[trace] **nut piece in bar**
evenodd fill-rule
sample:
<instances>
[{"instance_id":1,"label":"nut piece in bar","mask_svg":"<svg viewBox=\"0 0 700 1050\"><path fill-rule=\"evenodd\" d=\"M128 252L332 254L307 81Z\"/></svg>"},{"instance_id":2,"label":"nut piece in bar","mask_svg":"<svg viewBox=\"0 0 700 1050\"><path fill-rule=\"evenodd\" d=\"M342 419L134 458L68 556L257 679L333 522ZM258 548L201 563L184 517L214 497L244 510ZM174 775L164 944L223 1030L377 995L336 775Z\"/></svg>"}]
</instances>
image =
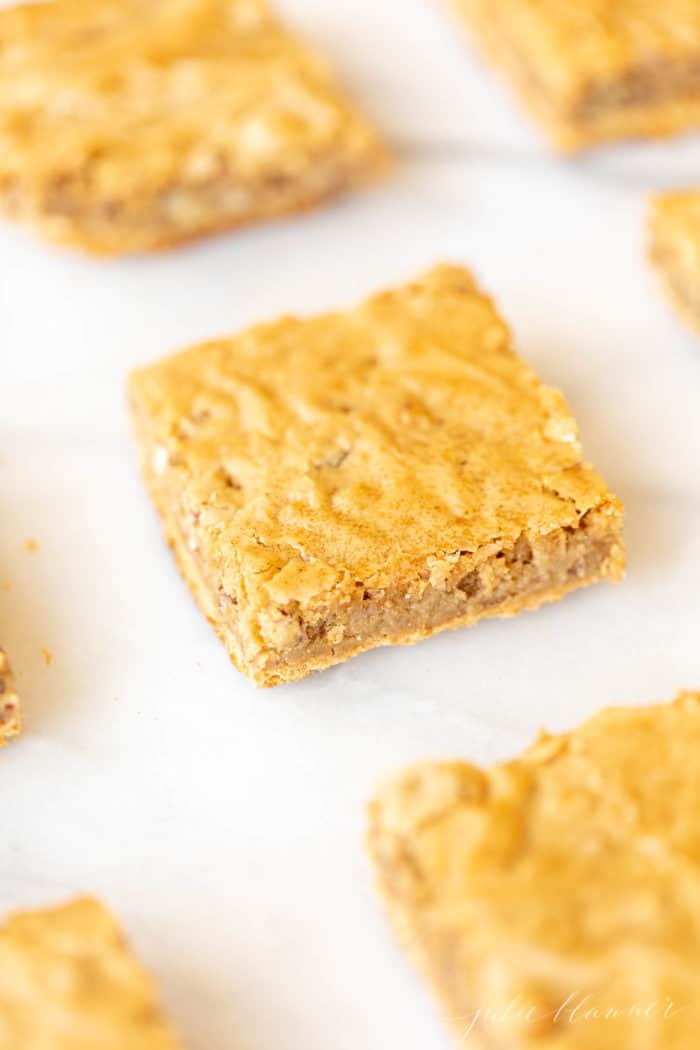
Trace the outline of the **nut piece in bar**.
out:
<instances>
[{"instance_id":1,"label":"nut piece in bar","mask_svg":"<svg viewBox=\"0 0 700 1050\"><path fill-rule=\"evenodd\" d=\"M434 987L462 1047L497 1050L683 1050L695 1045L700 1024L700 693L682 693L672 705L604 710L571 734L543 736L521 757L484 771L459 761L420 765L387 783L370 806L369 846L388 913L405 948Z\"/></svg>"},{"instance_id":2,"label":"nut piece in bar","mask_svg":"<svg viewBox=\"0 0 700 1050\"><path fill-rule=\"evenodd\" d=\"M685 321L700 334L700 189L659 194L652 198L650 209L650 256L669 298Z\"/></svg>"},{"instance_id":3,"label":"nut piece in bar","mask_svg":"<svg viewBox=\"0 0 700 1050\"><path fill-rule=\"evenodd\" d=\"M563 396L543 385L514 352L508 327L465 269L442 265L406 286L378 295L356 309L304 319L289 317L183 351L131 375L130 400L145 477L185 578L237 667L261 686L297 679L379 645L415 642L445 628L467 625L485 617L510 616L602 579L618 580L623 573L622 508L593 468L583 460L576 425Z\"/></svg>"},{"instance_id":4,"label":"nut piece in bar","mask_svg":"<svg viewBox=\"0 0 700 1050\"><path fill-rule=\"evenodd\" d=\"M161 1015L152 979L131 955L116 921L99 901L83 897L56 909L14 913L0 928L0 1050L142 1050L179 1050L180 1044Z\"/></svg>"},{"instance_id":5,"label":"nut piece in bar","mask_svg":"<svg viewBox=\"0 0 700 1050\"><path fill-rule=\"evenodd\" d=\"M4 650L0 647L0 747L4 746L9 739L19 734L21 727L20 701L15 688L14 676L10 667L8 658Z\"/></svg>"},{"instance_id":6,"label":"nut piece in bar","mask_svg":"<svg viewBox=\"0 0 700 1050\"><path fill-rule=\"evenodd\" d=\"M568 153L613 140L662 137L700 127L700 8L695 0L553 0L447 0L476 37L488 59L505 74L558 149Z\"/></svg>"},{"instance_id":7,"label":"nut piece in bar","mask_svg":"<svg viewBox=\"0 0 700 1050\"><path fill-rule=\"evenodd\" d=\"M250 222L305 209L350 188L372 181L385 168L385 153L376 133L343 95L323 60L282 28L263 0L57 0L51 3L31 3L0 10L0 206L8 216L32 224L51 241L75 245L100 255L147 251Z\"/></svg>"}]
</instances>

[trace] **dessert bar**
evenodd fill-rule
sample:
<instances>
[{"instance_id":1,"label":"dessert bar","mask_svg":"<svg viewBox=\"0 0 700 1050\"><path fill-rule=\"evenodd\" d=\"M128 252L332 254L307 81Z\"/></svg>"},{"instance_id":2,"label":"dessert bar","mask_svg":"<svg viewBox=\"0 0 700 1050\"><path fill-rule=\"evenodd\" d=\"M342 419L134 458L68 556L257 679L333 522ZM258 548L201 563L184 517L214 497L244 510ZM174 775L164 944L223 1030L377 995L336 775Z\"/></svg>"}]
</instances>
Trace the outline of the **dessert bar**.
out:
<instances>
[{"instance_id":1,"label":"dessert bar","mask_svg":"<svg viewBox=\"0 0 700 1050\"><path fill-rule=\"evenodd\" d=\"M377 134L342 93L323 59L284 30L263 0L55 0L51 3L31 3L0 10L0 206L8 216L32 224L51 241L74 244L95 253L119 254L165 247L211 232L307 208L342 191L373 180L385 167L386 154Z\"/></svg>"},{"instance_id":2,"label":"dessert bar","mask_svg":"<svg viewBox=\"0 0 700 1050\"><path fill-rule=\"evenodd\" d=\"M444 628L471 624L484 617L511 616L599 580L618 580L623 572L622 506L582 455L576 425L562 394L543 385L514 351L508 327L465 269L444 264L403 287L377 295L356 309L304 319L289 317L186 350L131 375L130 400L145 477L184 576L238 668L262 686L291 681L378 645L414 642Z\"/></svg>"},{"instance_id":3,"label":"dessert bar","mask_svg":"<svg viewBox=\"0 0 700 1050\"><path fill-rule=\"evenodd\" d=\"M369 845L383 898L401 941L435 989L460 1046L482 1050L638 1050L686 1050L695 1044L700 1024L700 838L698 818L700 791L700 693L683 693L673 704L603 711L572 733L542 736L523 756L484 771L461 761L422 764L385 784L370 807Z\"/></svg>"},{"instance_id":4,"label":"dessert bar","mask_svg":"<svg viewBox=\"0 0 700 1050\"><path fill-rule=\"evenodd\" d=\"M21 727L19 698L16 691L14 678L7 655L4 650L0 648L0 747L6 744L8 740L19 733Z\"/></svg>"},{"instance_id":5,"label":"dessert bar","mask_svg":"<svg viewBox=\"0 0 700 1050\"><path fill-rule=\"evenodd\" d=\"M700 189L659 194L652 199L650 211L650 256L669 298L685 321L700 334Z\"/></svg>"},{"instance_id":6,"label":"dessert bar","mask_svg":"<svg viewBox=\"0 0 700 1050\"><path fill-rule=\"evenodd\" d=\"M15 913L0 928L0 1050L120 1050L177 1050L181 1046L162 1017L151 979L129 952L118 925L102 904L92 898L83 898L53 909Z\"/></svg>"},{"instance_id":7,"label":"dessert bar","mask_svg":"<svg viewBox=\"0 0 700 1050\"><path fill-rule=\"evenodd\" d=\"M448 0L464 23L472 30L487 57L505 74L534 115L544 127L555 146L565 151L574 151L616 139L661 137L700 126L700 10L695 0L580 0Z\"/></svg>"}]
</instances>

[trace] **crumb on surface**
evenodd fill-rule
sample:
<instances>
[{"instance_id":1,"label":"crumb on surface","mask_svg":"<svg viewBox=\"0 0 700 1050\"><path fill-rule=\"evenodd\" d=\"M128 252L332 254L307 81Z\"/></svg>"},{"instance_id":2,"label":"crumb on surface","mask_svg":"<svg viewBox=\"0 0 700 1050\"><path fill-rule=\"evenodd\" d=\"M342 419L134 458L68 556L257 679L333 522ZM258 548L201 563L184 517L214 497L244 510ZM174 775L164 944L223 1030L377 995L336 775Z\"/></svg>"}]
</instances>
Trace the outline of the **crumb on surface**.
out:
<instances>
[{"instance_id":1,"label":"crumb on surface","mask_svg":"<svg viewBox=\"0 0 700 1050\"><path fill-rule=\"evenodd\" d=\"M41 651L46 665L47 667L51 665L53 658L53 654L51 650L45 647L42 647Z\"/></svg>"},{"instance_id":2,"label":"crumb on surface","mask_svg":"<svg viewBox=\"0 0 700 1050\"><path fill-rule=\"evenodd\" d=\"M35 538L31 537L25 541L25 549L27 553L36 553L39 549L39 543Z\"/></svg>"}]
</instances>

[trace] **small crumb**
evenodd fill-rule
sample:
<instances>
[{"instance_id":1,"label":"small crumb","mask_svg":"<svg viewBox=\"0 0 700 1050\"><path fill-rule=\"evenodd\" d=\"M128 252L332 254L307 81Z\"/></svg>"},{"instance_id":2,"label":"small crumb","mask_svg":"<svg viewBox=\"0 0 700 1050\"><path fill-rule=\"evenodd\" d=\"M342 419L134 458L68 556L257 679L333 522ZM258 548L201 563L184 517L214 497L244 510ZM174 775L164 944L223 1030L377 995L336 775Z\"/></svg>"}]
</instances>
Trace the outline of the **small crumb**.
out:
<instances>
[{"instance_id":1,"label":"small crumb","mask_svg":"<svg viewBox=\"0 0 700 1050\"><path fill-rule=\"evenodd\" d=\"M42 647L41 651L44 658L45 664L47 667L50 666L53 659L53 654L51 650L45 647Z\"/></svg>"},{"instance_id":2,"label":"small crumb","mask_svg":"<svg viewBox=\"0 0 700 1050\"><path fill-rule=\"evenodd\" d=\"M34 538L28 538L25 543L25 550L29 553L36 553L39 549L39 545L38 541Z\"/></svg>"},{"instance_id":3,"label":"small crumb","mask_svg":"<svg viewBox=\"0 0 700 1050\"><path fill-rule=\"evenodd\" d=\"M203 663L201 660L197 660L196 662L196 666L201 669L202 667L203 669Z\"/></svg>"},{"instance_id":4,"label":"small crumb","mask_svg":"<svg viewBox=\"0 0 700 1050\"><path fill-rule=\"evenodd\" d=\"M12 583L9 581L4 581L0 586L3 591L11 591L12 587Z\"/></svg>"}]
</instances>

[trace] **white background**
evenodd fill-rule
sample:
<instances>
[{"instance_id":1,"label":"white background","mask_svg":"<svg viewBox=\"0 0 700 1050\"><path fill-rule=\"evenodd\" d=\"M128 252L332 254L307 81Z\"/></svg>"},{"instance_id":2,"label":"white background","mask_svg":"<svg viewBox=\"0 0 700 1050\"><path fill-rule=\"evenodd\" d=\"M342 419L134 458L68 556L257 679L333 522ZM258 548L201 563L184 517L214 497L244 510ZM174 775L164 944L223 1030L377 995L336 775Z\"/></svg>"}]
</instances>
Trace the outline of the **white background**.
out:
<instances>
[{"instance_id":1,"label":"white background","mask_svg":"<svg viewBox=\"0 0 700 1050\"><path fill-rule=\"evenodd\" d=\"M449 1044L432 1002L394 944L375 900L362 845L365 801L382 774L415 759L459 755L483 762L510 755L531 740L538 727L566 728L601 706L670 698L680 687L700 687L698 616L700 577L700 344L675 322L644 262L644 202L649 189L700 179L700 140L628 147L569 162L553 158L492 75L479 68L448 17L431 0L286 0L289 18L336 61L348 88L383 129L399 155L397 171L380 189L301 218L216 239L174 253L130 261L94 262L46 248L19 229L0 228L0 584L0 637L15 663L25 707L25 735L0 756L0 907L47 904L82 889L108 899L159 982L188 1050L439 1050ZM536 613L441 636L412 648L375 651L296 685L259 692L234 670L176 571L139 477L123 401L127 370L186 344L288 311L308 312L352 303L375 289L407 278L442 258L472 265L514 326L520 350L546 380L564 389L580 422L586 452L627 505L629 576L620 588L601 585ZM37 554L23 549L29 536L40 541ZM40 648L55 654L47 668Z\"/></svg>"}]
</instances>

